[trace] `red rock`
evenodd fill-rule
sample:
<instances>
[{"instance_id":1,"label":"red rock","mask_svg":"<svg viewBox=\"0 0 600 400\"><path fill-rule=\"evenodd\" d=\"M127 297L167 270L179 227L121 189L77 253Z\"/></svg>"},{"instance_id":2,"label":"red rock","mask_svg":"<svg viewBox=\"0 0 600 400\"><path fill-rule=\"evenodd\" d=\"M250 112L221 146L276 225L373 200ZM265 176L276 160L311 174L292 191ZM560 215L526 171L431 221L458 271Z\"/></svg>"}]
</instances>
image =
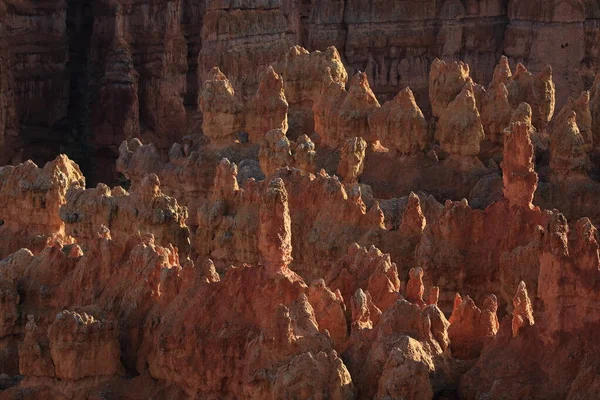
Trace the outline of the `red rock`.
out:
<instances>
[{"instance_id":1,"label":"red rock","mask_svg":"<svg viewBox=\"0 0 600 400\"><path fill-rule=\"evenodd\" d=\"M323 52L319 51L309 52L298 45L290 48L280 62L274 65L276 72L283 78L286 97L289 104L289 118L290 130L299 134L312 134L314 126L313 107L314 103L318 101L321 92L325 86L330 84L330 80L344 86L349 78L342 62L341 57L336 47L329 47Z\"/></svg>"},{"instance_id":2,"label":"red rock","mask_svg":"<svg viewBox=\"0 0 600 400\"><path fill-rule=\"evenodd\" d=\"M584 138L586 145L586 151L588 152L592 150L594 146L593 142L592 127L592 117L590 107L590 95L589 91L583 91L579 97L575 99L569 97L567 105L576 113L577 119L576 121L581 134Z\"/></svg>"},{"instance_id":3,"label":"red rock","mask_svg":"<svg viewBox=\"0 0 600 400\"><path fill-rule=\"evenodd\" d=\"M538 178L534 168L534 150L531 141L531 135L529 127L525 124L520 122L510 124L512 126L505 131L504 150L504 160L502 161L503 175L503 189L504 197L510 203L518 206L531 208L534 195L537 188Z\"/></svg>"},{"instance_id":4,"label":"red rock","mask_svg":"<svg viewBox=\"0 0 600 400\"><path fill-rule=\"evenodd\" d=\"M94 134L94 141L97 147L117 148L125 140L129 140L140 135L139 118L138 81L140 76L133 67L133 58L127 42L122 41L116 43L110 53L106 62L105 73L100 82L100 87L97 102L92 105L91 123Z\"/></svg>"},{"instance_id":5,"label":"red rock","mask_svg":"<svg viewBox=\"0 0 600 400\"><path fill-rule=\"evenodd\" d=\"M290 142L281 129L275 129L266 133L260 147L258 156L261 169L266 176L272 176L277 170L287 167L292 167L300 169L307 172L315 172L316 168L316 155L314 143L305 135L299 137L296 143Z\"/></svg>"},{"instance_id":6,"label":"red rock","mask_svg":"<svg viewBox=\"0 0 600 400\"><path fill-rule=\"evenodd\" d=\"M480 142L485 138L484 131L476 102L472 84L467 83L462 89L455 99L445 106L441 112L435 135L436 139L440 141L442 149L452 155L461 156L474 156L478 154L480 149Z\"/></svg>"},{"instance_id":7,"label":"red rock","mask_svg":"<svg viewBox=\"0 0 600 400\"><path fill-rule=\"evenodd\" d=\"M385 103L382 107L374 110L369 116L370 136L379 140L383 146L396 150L399 154L413 154L424 150L428 142L427 122L416 102L413 94L409 87L398 93L394 99Z\"/></svg>"},{"instance_id":8,"label":"red rock","mask_svg":"<svg viewBox=\"0 0 600 400\"><path fill-rule=\"evenodd\" d=\"M233 136L242 129L243 124L242 119L243 106L241 101L235 96L235 92L231 84L224 74L215 66L211 71L204 83L202 91L199 95L198 105L203 114L203 133L215 143L232 142Z\"/></svg>"},{"instance_id":9,"label":"red rock","mask_svg":"<svg viewBox=\"0 0 600 400\"><path fill-rule=\"evenodd\" d=\"M532 107L532 123L538 129L544 130L554 114L555 104L555 86L553 80L552 68L548 65L544 67L542 71L535 75L528 71L526 67L519 63L513 76L510 82L506 85L509 93L509 100L514 109L521 102L527 102Z\"/></svg>"},{"instance_id":10,"label":"red rock","mask_svg":"<svg viewBox=\"0 0 600 400\"><path fill-rule=\"evenodd\" d=\"M345 140L355 136L363 138L372 143L377 139L370 136L368 121L369 114L374 110L380 107L379 103L369 86L366 74L362 72L357 73L351 80L347 92L341 82L334 80L329 69L329 81L325 83L318 100L313 105L315 132L320 136L322 145L332 148L340 147Z\"/></svg>"},{"instance_id":11,"label":"red rock","mask_svg":"<svg viewBox=\"0 0 600 400\"><path fill-rule=\"evenodd\" d=\"M118 333L113 321L98 320L84 312L80 314L76 312L71 312L66 310L57 314L56 318L48 330L48 335L50 342L49 346L56 377L65 380L75 380L92 376L113 375L118 373L121 367L120 362L120 348L118 340Z\"/></svg>"},{"instance_id":12,"label":"red rock","mask_svg":"<svg viewBox=\"0 0 600 400\"><path fill-rule=\"evenodd\" d=\"M37 252L43 249L46 244L67 240L64 224L59 215L60 208L67 202L67 192L73 186L85 186L85 180L78 166L65 156L61 155L40 169L30 160L16 166L7 166L0 168L0 174L2 183L0 187L0 197L2 201L2 208L0 214L3 224L0 228L1 246L2 256L6 256L22 247L27 246Z\"/></svg>"},{"instance_id":13,"label":"red rock","mask_svg":"<svg viewBox=\"0 0 600 400\"><path fill-rule=\"evenodd\" d=\"M406 289L406 299L411 302L420 306L423 307L425 304L423 300L424 289L423 280L423 270L420 268L412 268L409 273L409 278Z\"/></svg>"},{"instance_id":14,"label":"red rock","mask_svg":"<svg viewBox=\"0 0 600 400\"><path fill-rule=\"evenodd\" d=\"M347 322L345 314L346 308L343 299L339 290L334 292L326 286L324 279L319 279L310 284L308 292L308 299L315 311L316 318L321 332L328 331L330 336L334 343L336 350L340 351L344 347L348 335Z\"/></svg>"},{"instance_id":15,"label":"red rock","mask_svg":"<svg viewBox=\"0 0 600 400\"><path fill-rule=\"evenodd\" d=\"M451 349L453 357L461 359L473 359L478 357L485 343L495 336L499 328L499 322L496 314L498 307L497 298L493 295L487 296L481 309L477 307L472 299L467 295L464 300L457 292L455 299L453 312L449 320L450 325L448 332L451 344Z\"/></svg>"},{"instance_id":16,"label":"red rock","mask_svg":"<svg viewBox=\"0 0 600 400\"><path fill-rule=\"evenodd\" d=\"M73 94L70 106L85 113L63 120L77 132L92 115L97 132L87 138L97 152L112 151L120 139L118 168L132 184L130 190L100 184L87 190L79 168L63 156L41 170L32 163L0 168L2 258L0 262L0 360L2 397L13 398L185 398L428 398L433 396L470 398L589 398L594 396L600 300L596 290L600 284L596 203L600 194L593 148L597 87L572 100L552 119L556 94L550 68L542 68L535 47L526 58L537 76L519 66L513 76L507 59L502 57L487 88L472 82L467 64L435 62L431 72L434 117L429 125L417 104L423 90L403 90L395 100L380 107L373 86L387 99L406 81L422 83L428 61L438 51L447 60L466 53L475 77L487 82L502 47L479 20L484 15L488 26L501 32L507 12L514 21L532 20L537 6L513 1L506 10L496 1L385 5L330 2L311 4L236 1L193 4L99 2L94 5L88 92ZM199 53L198 22L189 21L190 15L202 15L207 42L200 59L201 78L208 59L222 61L231 81L215 68L199 94L202 117L190 108L189 121L181 124L182 101L197 90L181 83L191 75L180 62ZM296 38L317 44L345 23L349 30L333 39L343 41L344 55L334 49L310 54L297 46L270 69L281 43ZM552 3L538 15L563 33L556 23L581 24L594 7L581 11ZM30 23L42 5L8 5L12 28L17 14ZM408 28L427 20L420 48L406 47ZM68 3L68 32L79 30L81 4ZM140 136L158 142L144 145L130 131L135 118L135 93L138 97ZM506 46L516 46L513 36L525 29L517 22L507 30ZM342 57L353 71L364 68L348 85ZM388 37L398 19L404 20L396 43ZM69 41L72 60L80 60L80 44ZM75 89L84 73L70 64ZM123 113L118 102L103 104L124 90ZM421 71L401 79L400 71ZM533 23L527 32L545 31ZM361 44L355 33L368 33ZM196 47L186 53L184 40ZM440 145L430 141L435 129ZM385 34L373 35L373 24Z\"/></svg>"},{"instance_id":17,"label":"red rock","mask_svg":"<svg viewBox=\"0 0 600 400\"><path fill-rule=\"evenodd\" d=\"M287 193L282 179L278 178L270 182L268 189L262 197L259 214L260 224L259 222L258 248L261 255L261 261L266 266L269 271L278 271L281 269L286 269L292 260L291 228L291 224Z\"/></svg>"},{"instance_id":18,"label":"red rock","mask_svg":"<svg viewBox=\"0 0 600 400\"><path fill-rule=\"evenodd\" d=\"M497 143L502 143L504 140L504 131L510 124L513 111L508 99L508 90L503 82L497 83L493 82L483 96L482 104L477 106L481 109L481 121L487 138L491 141Z\"/></svg>"},{"instance_id":19,"label":"red rock","mask_svg":"<svg viewBox=\"0 0 600 400\"><path fill-rule=\"evenodd\" d=\"M567 104L557 116L555 120L555 125L550 148L550 167L556 179L564 179L571 176L584 175L589 167L589 160L586 151L586 142L577 125L577 115Z\"/></svg>"},{"instance_id":20,"label":"red rock","mask_svg":"<svg viewBox=\"0 0 600 400\"><path fill-rule=\"evenodd\" d=\"M349 247L347 254L338 261L328 274L326 281L331 290L335 291L339 290L346 305L351 304L351 300L356 296L358 290L367 292L369 300L379 310L384 311L388 308L399 298L400 282L396 265L392 263L388 254L384 254L374 247L367 249L355 243ZM354 315L356 311L352 310L352 320L355 321ZM364 294L360 294L361 299ZM374 320L374 316L369 319Z\"/></svg>"},{"instance_id":21,"label":"red rock","mask_svg":"<svg viewBox=\"0 0 600 400\"><path fill-rule=\"evenodd\" d=\"M288 106L284 91L284 83L282 77L275 72L272 66L269 66L260 79L258 90L248 106L246 121L246 129L249 135L249 139L251 143L260 143L266 133L273 129L280 129L285 133L288 129L288 122L287 118Z\"/></svg>"},{"instance_id":22,"label":"red rock","mask_svg":"<svg viewBox=\"0 0 600 400\"><path fill-rule=\"evenodd\" d=\"M80 187L72 187L66 195L66 201L60 211L60 217L65 223L65 230L68 235L73 235L83 247L87 247L90 241L94 241L98 237L98 233L110 226L110 236L125 246L129 240L136 240L141 235L151 234L156 236L157 242L165 246L172 244L183 254L189 253L189 230L185 224L187 216L187 210L183 207L179 206L176 199L164 195L160 190L160 181L156 175L150 174L143 179L139 187L135 188L130 194L120 188L112 191L106 185L100 184L94 189L84 189Z\"/></svg>"},{"instance_id":23,"label":"red rock","mask_svg":"<svg viewBox=\"0 0 600 400\"><path fill-rule=\"evenodd\" d=\"M367 147L367 143L360 136L346 140L344 143L341 150L340 161L338 165L337 173L342 179L345 184L350 185L358 182L358 177L362 174L364 165L364 160Z\"/></svg>"},{"instance_id":24,"label":"red rock","mask_svg":"<svg viewBox=\"0 0 600 400\"><path fill-rule=\"evenodd\" d=\"M524 326L530 326L535 324L531 302L528 296L526 286L524 282L521 282L514 297L513 302L512 332L513 336L517 336L520 329Z\"/></svg>"},{"instance_id":25,"label":"red rock","mask_svg":"<svg viewBox=\"0 0 600 400\"><path fill-rule=\"evenodd\" d=\"M437 117L443 117L448 106L461 92L466 83L471 81L469 77L470 72L469 65L461 62L453 62L449 64L436 58L431 65L429 80L429 97L431 104L433 115Z\"/></svg>"}]
</instances>

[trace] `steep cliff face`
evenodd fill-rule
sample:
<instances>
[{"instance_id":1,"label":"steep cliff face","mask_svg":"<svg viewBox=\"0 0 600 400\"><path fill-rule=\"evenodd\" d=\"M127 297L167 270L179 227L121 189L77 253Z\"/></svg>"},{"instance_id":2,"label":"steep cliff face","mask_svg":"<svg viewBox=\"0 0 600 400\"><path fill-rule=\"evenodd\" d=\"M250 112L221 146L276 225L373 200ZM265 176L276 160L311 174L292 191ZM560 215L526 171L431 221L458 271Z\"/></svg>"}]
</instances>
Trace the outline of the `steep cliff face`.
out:
<instances>
[{"instance_id":1,"label":"steep cliff face","mask_svg":"<svg viewBox=\"0 0 600 400\"><path fill-rule=\"evenodd\" d=\"M200 81L205 80L212 66L219 66L232 81L234 87L244 99L249 99L258 87L259 72L281 58L296 41L297 27L294 26L293 15L296 11L289 0L261 0L259 1L238 1L230 2L208 1L202 24L202 49L199 54L198 63Z\"/></svg>"},{"instance_id":2,"label":"steep cliff face","mask_svg":"<svg viewBox=\"0 0 600 400\"><path fill-rule=\"evenodd\" d=\"M591 85L597 69L600 12L594 2L552 2L537 13L536 6L520 0L394 2L392 6L380 2L351 0L234 2L174 0L144 2L129 0L19 2L6 0L1 5L4 22L0 28L2 86L0 90L0 123L5 141L3 163L31 158L41 164L54 158L62 149L79 163L91 182L114 183L118 176L112 167L122 140L138 136L165 151L187 133L197 133L197 97L212 68L218 66L228 78L239 97L246 103L256 93L262 72L271 64L283 79L289 104L290 133L293 139L313 131L312 107L321 88L323 72L298 71L309 67L301 50L294 58L287 50L294 45L324 52L325 58L344 64L349 76L364 70L371 89L381 103L393 99L400 90L410 86L419 108L439 116L436 103L429 104L428 88L431 63L437 58L450 62L462 58L470 67L470 77L476 82L491 82L496 64L506 54L506 64L515 68L519 62L527 65L534 75L552 63L559 107ZM532 98L524 99L512 94L506 82L512 107L525 100L532 106L535 127L547 124L552 110L539 108L544 86L533 81ZM487 106L478 105L484 127L491 129L490 139L497 142L502 128L490 125L490 108L503 93L499 86L488 97ZM333 81L346 83L337 66L331 65ZM313 82L301 83L303 75L312 76ZM340 54L329 54L332 45L340 49Z\"/></svg>"},{"instance_id":3,"label":"steep cliff face","mask_svg":"<svg viewBox=\"0 0 600 400\"><path fill-rule=\"evenodd\" d=\"M17 116L14 90L15 84L12 74L10 62L10 54L8 45L4 38L4 24L0 24L0 163L6 164L13 160L18 161L18 154L20 150L19 129L19 122ZM4 18L6 14L6 8L4 4L0 4L0 17Z\"/></svg>"},{"instance_id":4,"label":"steep cliff face","mask_svg":"<svg viewBox=\"0 0 600 400\"><path fill-rule=\"evenodd\" d=\"M32 158L41 164L52 159L60 152L59 146L61 139L49 129L66 117L69 105L70 79L67 64L69 53L69 45L67 37L67 2L60 0L39 2L5 1L2 6L6 10L3 19L2 37L8 46L9 63L14 85L14 99L16 107L17 117L21 124L20 139L25 146L24 159Z\"/></svg>"}]
</instances>

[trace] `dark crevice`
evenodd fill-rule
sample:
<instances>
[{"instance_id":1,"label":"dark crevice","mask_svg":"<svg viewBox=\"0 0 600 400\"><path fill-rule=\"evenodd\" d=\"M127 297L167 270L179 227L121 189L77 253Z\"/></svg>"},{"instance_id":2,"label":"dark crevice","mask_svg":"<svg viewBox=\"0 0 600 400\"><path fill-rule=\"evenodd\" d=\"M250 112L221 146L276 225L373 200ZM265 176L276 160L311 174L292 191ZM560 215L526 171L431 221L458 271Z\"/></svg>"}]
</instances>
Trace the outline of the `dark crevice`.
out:
<instances>
[{"instance_id":1,"label":"dark crevice","mask_svg":"<svg viewBox=\"0 0 600 400\"><path fill-rule=\"evenodd\" d=\"M62 146L65 153L73 160L78 163L89 184L95 184L94 166L92 160L90 143L92 135L90 124L90 110L91 92L89 87L88 52L93 29L92 0L67 0L67 9L66 26L69 54L69 60L66 66L70 78L69 101L65 131Z\"/></svg>"}]
</instances>

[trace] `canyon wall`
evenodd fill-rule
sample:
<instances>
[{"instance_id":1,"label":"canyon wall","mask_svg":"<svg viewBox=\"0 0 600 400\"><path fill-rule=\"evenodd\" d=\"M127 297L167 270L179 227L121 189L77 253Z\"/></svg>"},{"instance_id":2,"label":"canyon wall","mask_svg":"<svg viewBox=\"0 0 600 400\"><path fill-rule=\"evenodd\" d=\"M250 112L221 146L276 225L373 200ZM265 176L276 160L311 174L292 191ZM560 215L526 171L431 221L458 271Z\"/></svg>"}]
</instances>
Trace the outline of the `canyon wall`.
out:
<instances>
[{"instance_id":1,"label":"canyon wall","mask_svg":"<svg viewBox=\"0 0 600 400\"><path fill-rule=\"evenodd\" d=\"M337 47L350 76L365 70L372 89L382 103L393 98L402 88L411 87L418 105L427 113L430 107L427 94L429 67L436 57L447 61L459 59L469 63L474 81L489 82L500 56L506 55L513 70L520 61L537 73L549 63L553 65L559 107L568 98L591 86L598 64L597 40L600 34L600 10L594 1L553 1L540 8L534 3L517 0L459 1L455 0L399 1L391 3L362 0L295 1L285 0L220 2L216 1L168 0L147 2L123 0L105 0L94 2L78 0L40 2L4 0L0 4L0 72L2 79L0 89L0 135L3 139L2 163L16 162L31 158L39 164L51 160L60 152L66 152L80 164L91 182L115 183L118 176L113 167L121 140L138 136L166 151L171 143L196 130L198 115L196 111L199 90L214 66L219 66L241 98L247 101L256 92L261 75L268 66L284 59L291 45L300 45L310 50L325 50L330 46ZM311 128L299 125L299 133L292 132L292 137L312 133Z\"/></svg>"},{"instance_id":2,"label":"canyon wall","mask_svg":"<svg viewBox=\"0 0 600 400\"><path fill-rule=\"evenodd\" d=\"M593 1L413 1L171 0L30 1L0 0L0 162L0 185L0 399L47 398L367 399L498 398L567 399L594 398L598 390L600 303L600 211L600 74L596 74L595 25L600 9Z\"/></svg>"}]
</instances>

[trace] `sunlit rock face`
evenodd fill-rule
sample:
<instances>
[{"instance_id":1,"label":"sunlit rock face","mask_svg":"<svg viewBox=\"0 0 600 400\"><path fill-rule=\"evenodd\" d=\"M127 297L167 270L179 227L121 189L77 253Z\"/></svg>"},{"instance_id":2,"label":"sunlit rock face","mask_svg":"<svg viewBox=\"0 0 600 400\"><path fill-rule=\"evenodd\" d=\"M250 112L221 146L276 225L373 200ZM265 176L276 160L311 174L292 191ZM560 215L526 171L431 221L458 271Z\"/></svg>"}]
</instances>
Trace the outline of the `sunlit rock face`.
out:
<instances>
[{"instance_id":1,"label":"sunlit rock face","mask_svg":"<svg viewBox=\"0 0 600 400\"><path fill-rule=\"evenodd\" d=\"M600 10L593 2L483 1L250 1L128 0L19 2L0 1L0 249L0 397L10 399L38 398L367 399L595 398L599 387L597 330L600 325L599 174L600 74L596 80L596 23Z\"/></svg>"}]
</instances>

